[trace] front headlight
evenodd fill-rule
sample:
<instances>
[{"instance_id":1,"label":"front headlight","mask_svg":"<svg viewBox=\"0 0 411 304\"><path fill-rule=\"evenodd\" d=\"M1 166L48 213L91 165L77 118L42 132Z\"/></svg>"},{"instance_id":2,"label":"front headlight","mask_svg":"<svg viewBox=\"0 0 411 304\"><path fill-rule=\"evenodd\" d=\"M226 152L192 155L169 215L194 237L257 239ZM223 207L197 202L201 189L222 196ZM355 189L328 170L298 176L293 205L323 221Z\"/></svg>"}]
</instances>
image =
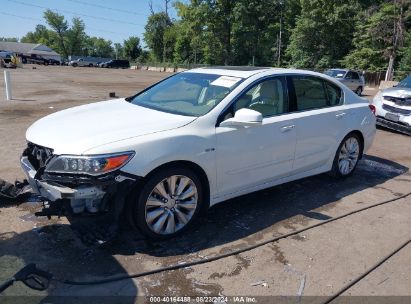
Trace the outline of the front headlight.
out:
<instances>
[{"instance_id":1,"label":"front headlight","mask_svg":"<svg viewBox=\"0 0 411 304\"><path fill-rule=\"evenodd\" d=\"M74 156L66 155L58 156L52 159L46 167L45 171L52 173L67 173L78 174L99 175L111 172L122 167L134 156L135 152L127 152L121 153L102 155L86 156Z\"/></svg>"}]
</instances>

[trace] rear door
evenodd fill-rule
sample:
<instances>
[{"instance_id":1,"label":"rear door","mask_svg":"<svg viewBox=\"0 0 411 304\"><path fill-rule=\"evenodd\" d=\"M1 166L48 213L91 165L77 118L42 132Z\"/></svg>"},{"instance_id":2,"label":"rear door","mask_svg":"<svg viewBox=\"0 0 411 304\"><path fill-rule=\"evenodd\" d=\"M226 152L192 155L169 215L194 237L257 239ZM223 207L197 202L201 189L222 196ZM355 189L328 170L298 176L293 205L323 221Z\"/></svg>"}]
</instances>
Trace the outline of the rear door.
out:
<instances>
[{"instance_id":1,"label":"rear door","mask_svg":"<svg viewBox=\"0 0 411 304\"><path fill-rule=\"evenodd\" d=\"M331 158L333 159L341 137L346 131L346 113L343 105L343 92L339 87L323 79L318 77L299 75L289 76L289 80L293 89L294 119L297 132L297 139L294 164L293 167L293 174L301 173L319 168L327 164Z\"/></svg>"},{"instance_id":2,"label":"rear door","mask_svg":"<svg viewBox=\"0 0 411 304\"><path fill-rule=\"evenodd\" d=\"M354 91L359 87L360 79L360 78L357 72L349 71L344 78L344 79L343 83L352 90Z\"/></svg>"}]
</instances>

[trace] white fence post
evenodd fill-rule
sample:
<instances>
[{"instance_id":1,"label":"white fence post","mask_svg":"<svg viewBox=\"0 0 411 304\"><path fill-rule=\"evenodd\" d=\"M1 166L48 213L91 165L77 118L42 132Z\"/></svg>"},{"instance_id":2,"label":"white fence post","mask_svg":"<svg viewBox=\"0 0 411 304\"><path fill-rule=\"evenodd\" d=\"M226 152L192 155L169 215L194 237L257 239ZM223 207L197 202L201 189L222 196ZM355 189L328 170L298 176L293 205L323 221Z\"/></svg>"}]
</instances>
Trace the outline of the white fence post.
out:
<instances>
[{"instance_id":1,"label":"white fence post","mask_svg":"<svg viewBox=\"0 0 411 304\"><path fill-rule=\"evenodd\" d=\"M6 92L6 100L12 100L12 92L10 76L10 72L8 71L4 71L5 90Z\"/></svg>"}]
</instances>

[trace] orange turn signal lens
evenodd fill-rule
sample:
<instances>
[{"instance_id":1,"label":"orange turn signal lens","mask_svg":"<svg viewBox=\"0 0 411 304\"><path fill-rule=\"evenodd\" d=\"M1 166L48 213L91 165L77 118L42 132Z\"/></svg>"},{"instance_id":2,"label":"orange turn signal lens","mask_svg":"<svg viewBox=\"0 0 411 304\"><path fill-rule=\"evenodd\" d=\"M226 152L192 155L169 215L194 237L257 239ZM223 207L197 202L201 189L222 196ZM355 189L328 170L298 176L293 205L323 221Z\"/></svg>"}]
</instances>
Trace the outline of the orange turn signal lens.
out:
<instances>
[{"instance_id":1,"label":"orange turn signal lens","mask_svg":"<svg viewBox=\"0 0 411 304\"><path fill-rule=\"evenodd\" d=\"M111 171L122 166L130 157L132 155L120 155L122 156L117 156L108 158L106 159L106 163L102 171L104 172Z\"/></svg>"}]
</instances>

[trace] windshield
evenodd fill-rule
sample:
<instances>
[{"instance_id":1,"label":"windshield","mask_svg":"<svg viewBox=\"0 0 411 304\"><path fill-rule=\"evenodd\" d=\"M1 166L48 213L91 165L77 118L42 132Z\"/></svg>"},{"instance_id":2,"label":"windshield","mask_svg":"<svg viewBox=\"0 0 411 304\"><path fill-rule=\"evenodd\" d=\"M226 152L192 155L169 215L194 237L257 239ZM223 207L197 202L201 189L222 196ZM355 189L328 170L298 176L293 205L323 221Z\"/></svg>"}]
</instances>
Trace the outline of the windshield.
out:
<instances>
[{"instance_id":1,"label":"windshield","mask_svg":"<svg viewBox=\"0 0 411 304\"><path fill-rule=\"evenodd\" d=\"M175 75L157 84L136 96L130 100L131 103L161 111L189 116L202 116L219 104L223 98L229 94L234 88L240 84L243 79L236 77L187 72Z\"/></svg>"},{"instance_id":2,"label":"windshield","mask_svg":"<svg viewBox=\"0 0 411 304\"><path fill-rule=\"evenodd\" d=\"M326 75L337 78L343 78L346 73L346 71L342 70L329 70L325 72Z\"/></svg>"},{"instance_id":3,"label":"windshield","mask_svg":"<svg viewBox=\"0 0 411 304\"><path fill-rule=\"evenodd\" d=\"M411 88L411 76L409 76L407 77L400 82L397 86L398 87L400 87Z\"/></svg>"}]
</instances>

